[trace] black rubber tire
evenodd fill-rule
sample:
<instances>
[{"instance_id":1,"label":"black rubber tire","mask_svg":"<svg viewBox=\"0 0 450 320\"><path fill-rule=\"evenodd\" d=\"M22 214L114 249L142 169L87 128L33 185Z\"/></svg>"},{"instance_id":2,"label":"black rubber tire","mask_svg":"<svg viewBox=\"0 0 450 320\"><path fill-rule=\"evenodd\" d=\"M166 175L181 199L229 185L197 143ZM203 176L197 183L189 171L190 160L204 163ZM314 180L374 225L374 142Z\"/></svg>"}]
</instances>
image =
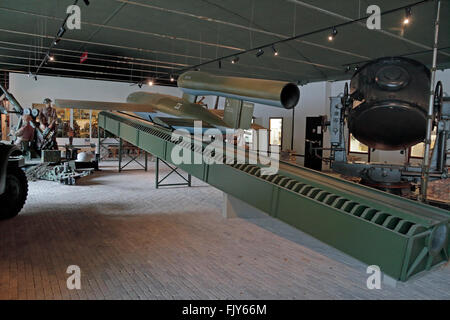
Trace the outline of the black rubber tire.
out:
<instances>
[{"instance_id":1,"label":"black rubber tire","mask_svg":"<svg viewBox=\"0 0 450 320\"><path fill-rule=\"evenodd\" d=\"M0 204L1 208L0 213L0 220L12 218L18 215L24 205L27 198L28 190L28 182L25 173L22 169L18 168L8 168L7 176L6 181L6 188L4 193L0 197Z\"/></svg>"}]
</instances>

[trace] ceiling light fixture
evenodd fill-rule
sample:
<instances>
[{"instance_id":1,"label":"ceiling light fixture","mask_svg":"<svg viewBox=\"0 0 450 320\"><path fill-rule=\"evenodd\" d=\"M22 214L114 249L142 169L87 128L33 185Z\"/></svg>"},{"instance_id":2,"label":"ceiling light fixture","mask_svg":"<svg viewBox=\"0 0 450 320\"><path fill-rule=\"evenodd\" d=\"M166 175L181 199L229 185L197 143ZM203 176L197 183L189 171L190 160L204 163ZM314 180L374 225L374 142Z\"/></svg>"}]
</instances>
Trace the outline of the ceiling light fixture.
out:
<instances>
[{"instance_id":1,"label":"ceiling light fixture","mask_svg":"<svg viewBox=\"0 0 450 320\"><path fill-rule=\"evenodd\" d=\"M236 56L236 57L233 58L231 62L233 64L237 64L240 58Z\"/></svg>"},{"instance_id":2,"label":"ceiling light fixture","mask_svg":"<svg viewBox=\"0 0 450 320\"><path fill-rule=\"evenodd\" d=\"M262 49L258 49L257 54L256 52L256 57L258 57L258 58L264 54L264 51Z\"/></svg>"},{"instance_id":3,"label":"ceiling light fixture","mask_svg":"<svg viewBox=\"0 0 450 320\"><path fill-rule=\"evenodd\" d=\"M170 75L170 81L173 82L175 81L175 79L173 75Z\"/></svg>"},{"instance_id":4,"label":"ceiling light fixture","mask_svg":"<svg viewBox=\"0 0 450 320\"><path fill-rule=\"evenodd\" d=\"M272 48L274 56L278 56L278 52L275 47L276 46L272 45Z\"/></svg>"},{"instance_id":5,"label":"ceiling light fixture","mask_svg":"<svg viewBox=\"0 0 450 320\"><path fill-rule=\"evenodd\" d=\"M66 31L65 27L63 26L62 25L58 31L57 36L57 38L61 38L64 34Z\"/></svg>"},{"instance_id":6,"label":"ceiling light fixture","mask_svg":"<svg viewBox=\"0 0 450 320\"><path fill-rule=\"evenodd\" d=\"M334 27L333 26L332 32L329 34L328 39L330 41L334 40L334 39L336 36L338 32L336 28Z\"/></svg>"},{"instance_id":7,"label":"ceiling light fixture","mask_svg":"<svg viewBox=\"0 0 450 320\"><path fill-rule=\"evenodd\" d=\"M411 9L412 8L409 7L405 8L405 17L403 21L403 24L406 25L410 23L411 17Z\"/></svg>"},{"instance_id":8,"label":"ceiling light fixture","mask_svg":"<svg viewBox=\"0 0 450 320\"><path fill-rule=\"evenodd\" d=\"M153 80L148 80L148 84L149 86L153 86L154 83Z\"/></svg>"}]
</instances>

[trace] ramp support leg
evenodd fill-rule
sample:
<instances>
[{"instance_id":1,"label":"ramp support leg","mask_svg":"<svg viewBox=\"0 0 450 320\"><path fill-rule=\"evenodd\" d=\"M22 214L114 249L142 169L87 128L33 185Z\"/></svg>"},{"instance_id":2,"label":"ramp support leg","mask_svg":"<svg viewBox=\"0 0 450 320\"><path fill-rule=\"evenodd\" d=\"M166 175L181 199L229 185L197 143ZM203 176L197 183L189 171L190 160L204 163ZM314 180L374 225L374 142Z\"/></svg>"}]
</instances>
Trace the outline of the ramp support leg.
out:
<instances>
[{"instance_id":1,"label":"ramp support leg","mask_svg":"<svg viewBox=\"0 0 450 320\"><path fill-rule=\"evenodd\" d=\"M179 168L176 167L171 165L158 157L156 157L155 179L156 188L158 189L159 187L166 186L186 186L191 187L191 174L188 174L187 177L184 176L180 173L178 171ZM185 182L177 183L168 183L162 184L163 181L167 178L174 173L180 177ZM164 164L170 169L169 173L164 176L160 181L159 177L159 171L160 167L159 165L161 161Z\"/></svg>"},{"instance_id":2,"label":"ramp support leg","mask_svg":"<svg viewBox=\"0 0 450 320\"><path fill-rule=\"evenodd\" d=\"M123 142L122 138L119 138L119 145L118 158L119 156L118 163L118 171L121 172L123 168L122 166L122 162L123 146Z\"/></svg>"},{"instance_id":3,"label":"ramp support leg","mask_svg":"<svg viewBox=\"0 0 450 320\"><path fill-rule=\"evenodd\" d=\"M130 148L124 148L123 145L123 141L120 137L119 142L119 172L120 172L127 166L131 163L134 162L136 163L146 171L148 170L148 153L144 150L140 149L137 151L142 150L144 153L144 164L141 163L138 159L140 155L140 152L136 152L136 154L130 154ZM129 161L126 164L122 165L123 158L123 154L124 150L128 151L127 156L129 157Z\"/></svg>"}]
</instances>

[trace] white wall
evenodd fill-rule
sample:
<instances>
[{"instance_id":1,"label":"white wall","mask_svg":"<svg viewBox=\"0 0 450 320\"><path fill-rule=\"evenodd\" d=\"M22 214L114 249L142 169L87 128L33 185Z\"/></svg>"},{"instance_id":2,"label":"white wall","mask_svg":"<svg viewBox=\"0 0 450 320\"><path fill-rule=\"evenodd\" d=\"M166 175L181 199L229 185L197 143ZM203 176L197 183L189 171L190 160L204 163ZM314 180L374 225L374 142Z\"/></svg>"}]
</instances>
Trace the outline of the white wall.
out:
<instances>
[{"instance_id":1,"label":"white wall","mask_svg":"<svg viewBox=\"0 0 450 320\"><path fill-rule=\"evenodd\" d=\"M19 101L23 107L31 107L31 103L42 103L43 99L47 97L53 100L58 99L92 100L97 101L125 102L128 95L133 92L138 91L156 92L181 97L182 92L177 87L154 86L150 87L146 84L140 88L136 85L132 86L128 83L94 80L90 80L60 77L39 76L37 81L23 74L10 73L10 90Z\"/></svg>"}]
</instances>

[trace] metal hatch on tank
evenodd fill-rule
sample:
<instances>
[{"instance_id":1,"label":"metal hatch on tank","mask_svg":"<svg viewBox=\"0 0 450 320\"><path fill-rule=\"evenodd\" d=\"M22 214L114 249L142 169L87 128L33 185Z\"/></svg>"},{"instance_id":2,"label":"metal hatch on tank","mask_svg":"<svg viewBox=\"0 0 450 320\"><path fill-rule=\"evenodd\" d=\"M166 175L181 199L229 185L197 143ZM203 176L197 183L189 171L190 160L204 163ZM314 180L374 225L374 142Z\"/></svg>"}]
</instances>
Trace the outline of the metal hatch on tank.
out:
<instances>
[{"instance_id":1,"label":"metal hatch on tank","mask_svg":"<svg viewBox=\"0 0 450 320\"><path fill-rule=\"evenodd\" d=\"M363 66L353 75L350 85L350 92L353 102L348 115L349 130L358 140L372 148L383 150L394 150L405 149L424 140L426 133L426 124L428 100L430 89L430 72L428 68L419 62L411 59L400 57L385 57L370 62Z\"/></svg>"}]
</instances>

